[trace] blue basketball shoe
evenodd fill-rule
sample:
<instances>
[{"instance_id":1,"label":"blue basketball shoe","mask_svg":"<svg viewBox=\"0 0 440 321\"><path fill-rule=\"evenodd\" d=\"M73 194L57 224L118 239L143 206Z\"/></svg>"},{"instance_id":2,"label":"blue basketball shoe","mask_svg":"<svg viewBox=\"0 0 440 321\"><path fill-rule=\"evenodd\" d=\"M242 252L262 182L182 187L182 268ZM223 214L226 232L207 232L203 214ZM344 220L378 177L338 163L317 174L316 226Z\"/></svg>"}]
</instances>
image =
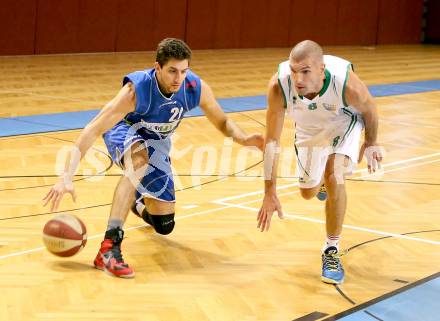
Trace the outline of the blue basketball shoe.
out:
<instances>
[{"instance_id":1,"label":"blue basketball shoe","mask_svg":"<svg viewBox=\"0 0 440 321\"><path fill-rule=\"evenodd\" d=\"M325 250L325 251L322 255L322 273L321 280L326 283L335 284L341 284L344 280L344 270L340 261L340 255L336 247L331 246Z\"/></svg>"},{"instance_id":2,"label":"blue basketball shoe","mask_svg":"<svg viewBox=\"0 0 440 321\"><path fill-rule=\"evenodd\" d=\"M320 201L325 201L327 198L327 194L326 189L324 184L320 187L319 191L316 196Z\"/></svg>"}]
</instances>

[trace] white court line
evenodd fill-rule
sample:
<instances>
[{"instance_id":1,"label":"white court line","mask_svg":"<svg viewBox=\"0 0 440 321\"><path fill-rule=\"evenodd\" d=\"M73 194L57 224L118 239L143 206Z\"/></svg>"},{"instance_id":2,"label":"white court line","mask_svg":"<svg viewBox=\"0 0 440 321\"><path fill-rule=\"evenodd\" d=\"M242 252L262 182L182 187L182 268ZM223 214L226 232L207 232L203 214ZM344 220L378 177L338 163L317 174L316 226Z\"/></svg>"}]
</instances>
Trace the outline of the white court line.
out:
<instances>
[{"instance_id":1,"label":"white court line","mask_svg":"<svg viewBox=\"0 0 440 321\"><path fill-rule=\"evenodd\" d=\"M191 209L199 207L199 206L194 204L192 205L187 205L181 206L181 208L186 209Z\"/></svg>"},{"instance_id":2,"label":"white court line","mask_svg":"<svg viewBox=\"0 0 440 321\"><path fill-rule=\"evenodd\" d=\"M438 242L426 239L412 237L404 235L366 228L349 225L343 225L343 227L350 229L363 231L381 235L421 242L437 245L440 245L440 242ZM243 205L257 202L261 202L261 199L247 201L239 204L233 204L225 202L224 200L241 198L245 196L253 195L261 193L264 193L264 190L255 192L238 195L229 198L225 198L213 201L212 202L216 204L225 206L230 205L239 208L257 212L260 210L255 208L244 206ZM316 219L303 216L284 214L287 217L321 224L325 224L325 220ZM385 171L382 173L387 173L412 167L419 166L440 161L440 159L430 161L422 162ZM408 162L440 155L440 153L436 153L414 158L386 164L381 167L388 167L397 163ZM279 194L278 196L293 194L299 192L299 189L294 191ZM359 179L373 175L368 173L357 178ZM299 183L284 185L281 189L287 186L298 185ZM359 169L353 173L365 171L365 169Z\"/></svg>"},{"instance_id":3,"label":"white court line","mask_svg":"<svg viewBox=\"0 0 440 321\"><path fill-rule=\"evenodd\" d=\"M45 249L45 247L39 247L37 248L31 249L18 252L14 252L6 255L0 256L0 260L3 259L5 259L11 257L18 256L26 254L30 254L31 253L40 251Z\"/></svg>"},{"instance_id":4,"label":"white court line","mask_svg":"<svg viewBox=\"0 0 440 321\"><path fill-rule=\"evenodd\" d=\"M415 241L436 245L440 245L440 242L419 238L409 236L400 234L386 232L378 230L360 227L349 225L344 224L343 227L347 229L357 230L360 231L367 232L380 235L393 237L401 239L405 239ZM284 217L291 219L295 219L312 222L314 223L325 224L325 220L316 219L297 215L289 214L284 213ZM238 203L235 207L248 210L255 212L259 212L259 209L240 205Z\"/></svg>"},{"instance_id":5,"label":"white court line","mask_svg":"<svg viewBox=\"0 0 440 321\"><path fill-rule=\"evenodd\" d=\"M436 156L440 156L440 152L439 152L421 156L407 159L384 164L383 163L382 168L386 168L392 166L410 162L423 159L434 157ZM248 196L262 194L264 193L264 190L260 190L254 192L246 193L228 197L219 199L211 202L218 204L225 205L223 202L236 199L242 198ZM298 186L299 182L295 183L279 186L275 189L280 190L285 189L291 187ZM358 169L353 172L353 174L365 172L367 169ZM363 178L371 175L369 174L357 178ZM417 166L416 164L412 167Z\"/></svg>"},{"instance_id":6,"label":"white court line","mask_svg":"<svg viewBox=\"0 0 440 321\"><path fill-rule=\"evenodd\" d=\"M176 217L175 220L180 220L192 217L199 216L214 212L220 211L224 209L234 207L233 205L227 205L219 208L211 209L198 212L191 214ZM45 249L45 247L39 247L31 249L17 252L15 252L0 256L0 260L2 260L8 258L36 252L40 251ZM135 230L135 229L144 228L150 228L152 227L146 224L142 224L142 225L135 226L127 228L124 228L124 231ZM92 236L90 236L86 239L90 240L102 237L104 236L104 233L100 233Z\"/></svg>"},{"instance_id":7,"label":"white court line","mask_svg":"<svg viewBox=\"0 0 440 321\"><path fill-rule=\"evenodd\" d=\"M420 156L412 158L402 160L389 163L384 164L383 167L387 167L396 165L410 162L418 160L420 160L437 156L440 156L440 152L435 152L437 153L427 154L429 155Z\"/></svg>"},{"instance_id":8,"label":"white court line","mask_svg":"<svg viewBox=\"0 0 440 321\"><path fill-rule=\"evenodd\" d=\"M385 171L382 173L388 173L408 168L432 163L436 162L440 162L440 159L436 159L436 160L419 163L414 164ZM283 196L297 193L301 192L299 190L295 190L295 191L288 192L279 194L276 195L280 196ZM221 201L211 201L214 202L220 205L231 205L231 203L229 203ZM354 179L360 179L371 176L373 175L368 173L368 174L357 177ZM242 203L240 203L240 205L249 204L255 202L255 200L251 200L253 201L249 201ZM363 169L363 170L368 171L364 169Z\"/></svg>"},{"instance_id":9,"label":"white court line","mask_svg":"<svg viewBox=\"0 0 440 321\"><path fill-rule=\"evenodd\" d=\"M433 163L438 162L440 161L440 159L435 159L437 160L428 161L420 163L412 164L407 166L401 167L398 168L385 171L385 173L388 173L400 170L414 167L424 165ZM363 177L358 177L361 178ZM369 176L368 174L367 176Z\"/></svg>"},{"instance_id":10,"label":"white court line","mask_svg":"<svg viewBox=\"0 0 440 321\"><path fill-rule=\"evenodd\" d=\"M403 144L387 141L382 143L385 146L393 146L398 147L402 149L406 149L409 148L422 151L430 151L428 152L436 151L436 152L440 149L436 148L423 146L422 148L421 146L407 145Z\"/></svg>"},{"instance_id":11,"label":"white court line","mask_svg":"<svg viewBox=\"0 0 440 321\"><path fill-rule=\"evenodd\" d=\"M432 125L418 124L411 123L399 121L398 121L383 119L378 120L381 122L393 124L414 127L418 128L422 127L423 128L436 129L440 128L440 127Z\"/></svg>"},{"instance_id":12,"label":"white court line","mask_svg":"<svg viewBox=\"0 0 440 321\"><path fill-rule=\"evenodd\" d=\"M250 195L260 194L265 191L258 191L256 192L241 194L234 197L219 199L211 202L218 205L222 205L222 207L198 212L182 216L176 217L175 220L179 220L202 215L223 210L227 208L241 208L246 209L254 211L254 208L245 208L243 205L261 201L260 199L248 201L237 204L224 203L224 200L240 198ZM348 228L365 230L367 231L381 235L393 236L397 238L416 240L429 243L440 244L440 242L436 242L428 240L410 237L398 234L390 233L368 229L352 226ZM0 256L0 260L8 258L36 252L46 249L43 247L39 247L37 248L31 249L12 253ZM429 158L440 154L440 153L436 153L414 158L406 160L408 162L415 160ZM321 223L324 221L299 216L295 218L314 222ZM131 227L124 229L125 231L148 227L148 225L142 225ZM88 240L95 239L104 236L104 232L88 237ZM278 195L280 196L298 193L300 190L296 190L280 194ZM290 184L277 188L277 190L299 185L297 184ZM391 166L397 162L395 162L383 165L383 167ZM359 177L360 178L368 176L370 174ZM359 172L365 170L363 169L354 172ZM398 161L401 163L405 161ZM418 164L414 164L415 167Z\"/></svg>"},{"instance_id":13,"label":"white court line","mask_svg":"<svg viewBox=\"0 0 440 321\"><path fill-rule=\"evenodd\" d=\"M259 209L243 206L243 205L257 202L262 201L258 199L244 202L239 204L230 204L217 208L203 211L187 215L176 217L175 220L180 220L192 217L199 216L223 210L227 208L239 208L258 212ZM423 242L431 244L440 245L440 242L437 242L429 240L411 237L404 235L392 233L389 233L377 230L370 229L348 225L344 225L345 228L356 230L364 231L376 234L387 236L392 236L398 238L411 240ZM0 256L0 260L6 259L12 257L28 254L44 250L46 247L40 247L36 248L12 253ZM284 214L286 218L287 217L294 219L298 219L302 220L316 223L325 224L325 221L317 219L300 216L296 215ZM146 224L135 226L123 229L126 231L138 229L143 228L150 228L152 227ZM88 237L88 240L99 238L104 236L104 233L101 233ZM278 195L280 196L298 193L300 191L296 190L297 191L293 191L280 194Z\"/></svg>"}]
</instances>

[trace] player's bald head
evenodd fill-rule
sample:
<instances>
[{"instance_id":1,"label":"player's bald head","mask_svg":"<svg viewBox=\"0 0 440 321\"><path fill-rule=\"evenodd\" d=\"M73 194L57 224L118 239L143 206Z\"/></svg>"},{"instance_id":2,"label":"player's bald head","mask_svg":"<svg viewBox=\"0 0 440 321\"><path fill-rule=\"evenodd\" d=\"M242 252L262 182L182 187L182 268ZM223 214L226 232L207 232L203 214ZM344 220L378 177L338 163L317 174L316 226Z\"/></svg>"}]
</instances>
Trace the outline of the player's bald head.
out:
<instances>
[{"instance_id":1,"label":"player's bald head","mask_svg":"<svg viewBox=\"0 0 440 321\"><path fill-rule=\"evenodd\" d=\"M320 45L317 43L313 41L309 40L305 40L303 41L298 43L292 50L290 54L290 60L299 61L301 61L305 59L310 58L314 61L319 62L323 62L323 51Z\"/></svg>"},{"instance_id":2,"label":"player's bald head","mask_svg":"<svg viewBox=\"0 0 440 321\"><path fill-rule=\"evenodd\" d=\"M294 82L297 93L310 99L316 96L323 86L325 77L325 66L322 48L315 42L308 39L297 44L291 51L289 62L291 72L291 76Z\"/></svg>"}]
</instances>

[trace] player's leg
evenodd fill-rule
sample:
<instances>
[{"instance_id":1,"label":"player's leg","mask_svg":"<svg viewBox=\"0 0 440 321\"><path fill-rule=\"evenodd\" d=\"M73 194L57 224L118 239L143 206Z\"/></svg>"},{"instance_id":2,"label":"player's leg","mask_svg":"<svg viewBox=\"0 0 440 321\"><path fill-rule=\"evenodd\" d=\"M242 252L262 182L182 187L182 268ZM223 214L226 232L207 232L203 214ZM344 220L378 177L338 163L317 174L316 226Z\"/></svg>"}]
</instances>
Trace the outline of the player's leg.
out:
<instances>
[{"instance_id":1,"label":"player's leg","mask_svg":"<svg viewBox=\"0 0 440 321\"><path fill-rule=\"evenodd\" d=\"M329 196L326 201L326 220L327 238L326 245L323 249L322 260L322 281L329 283L337 284L342 282L344 277L344 271L340 262L338 254L338 242L342 227L343 218L345 213L346 202L345 185L338 186L340 180L334 172L335 154L328 156L328 150L324 149L320 150L316 148L313 154L310 150L304 149L298 149L297 158L300 180L299 184L301 196L306 199L310 199L317 195L320 190L323 183L325 184L327 192Z\"/></svg>"},{"instance_id":2,"label":"player's leg","mask_svg":"<svg viewBox=\"0 0 440 321\"><path fill-rule=\"evenodd\" d=\"M323 247L322 262L323 260L322 277L322 281L327 283L338 284L344 281L345 273L340 260L339 242L347 205L347 198L344 176L351 174L357 161L360 137L363 127L362 122L359 122L355 119L351 128L343 138L341 142L334 147L334 154L330 155L328 159L324 176L325 180L325 184L328 196L325 206L326 218L326 227L327 237Z\"/></svg>"},{"instance_id":3,"label":"player's leg","mask_svg":"<svg viewBox=\"0 0 440 321\"><path fill-rule=\"evenodd\" d=\"M173 231L175 224L175 202L170 202L164 201L147 197L144 198L136 202L136 209L134 209L134 213L139 216L147 223L152 226L157 233L164 235L168 235Z\"/></svg>"},{"instance_id":4,"label":"player's leg","mask_svg":"<svg viewBox=\"0 0 440 321\"><path fill-rule=\"evenodd\" d=\"M174 218L175 212L175 196L173 176L169 155L171 144L169 139L148 142L148 150L150 162L145 176L138 187L136 193L136 200L132 206L132 211L155 229L156 232L163 235L167 235L173 231L175 224Z\"/></svg>"},{"instance_id":5,"label":"player's leg","mask_svg":"<svg viewBox=\"0 0 440 321\"><path fill-rule=\"evenodd\" d=\"M131 163L133 166L134 171L125 169L123 174L119 180L114 192L110 215L108 222L107 230L99 252L95 260L95 267L102 269L111 274L119 277L130 278L134 276L134 271L123 260L121 252L121 244L124 236L123 225L127 217L130 206L134 202L135 182L142 180L140 176L145 171L141 169L146 167L148 161L148 157L145 148L141 148L137 150L142 144L138 142L131 146L130 153Z\"/></svg>"},{"instance_id":6,"label":"player's leg","mask_svg":"<svg viewBox=\"0 0 440 321\"><path fill-rule=\"evenodd\" d=\"M109 225L122 226L126 219L131 205L134 201L136 188L141 181L145 173L148 163L148 156L145 148L141 142L136 142L130 147L130 151L125 154L124 159L124 171L118 183L114 192L109 221ZM127 161L128 157L128 153L130 153L130 161ZM126 164L130 162L130 165Z\"/></svg>"},{"instance_id":7,"label":"player's leg","mask_svg":"<svg viewBox=\"0 0 440 321\"><path fill-rule=\"evenodd\" d=\"M299 178L299 183L300 193L303 198L307 200L311 199L319 193L324 182L324 172L329 152L328 148L316 147L296 147L297 161L297 171Z\"/></svg>"},{"instance_id":8,"label":"player's leg","mask_svg":"<svg viewBox=\"0 0 440 321\"><path fill-rule=\"evenodd\" d=\"M103 242L94 262L96 268L103 270L112 275L125 278L130 278L134 276L134 271L124 262L121 252L121 244L124 235L123 228L130 206L134 200L134 195L137 183L141 181L142 177L145 173L145 169L148 162L148 155L143 142L140 137L133 137L127 140L125 138L129 130L129 126L124 124L122 125L117 125L109 132L105 135L105 141L114 161L121 166L123 166L124 172L115 189L107 228Z\"/></svg>"},{"instance_id":9,"label":"player's leg","mask_svg":"<svg viewBox=\"0 0 440 321\"><path fill-rule=\"evenodd\" d=\"M351 161L348 156L339 154L331 154L328 159L324 176L325 185L327 190L328 196L325 207L326 211L326 229L328 235L341 235L342 227L347 204L346 192L343 173L338 179L334 169L340 168L341 167L334 165L339 161L343 162L345 168L349 168ZM339 160L335 159L339 158Z\"/></svg>"},{"instance_id":10,"label":"player's leg","mask_svg":"<svg viewBox=\"0 0 440 321\"><path fill-rule=\"evenodd\" d=\"M341 263L339 255L339 242L347 204L347 199L345 185L343 179L343 175L338 176L334 169L341 168L334 165L339 161L346 161L345 165L348 166L347 162L351 162L348 156L337 154L333 154L329 156L324 176L326 189L328 196L325 206L326 222L326 229L327 237L323 248L322 259L323 263L321 280L327 283L338 284L343 282L344 278L344 270Z\"/></svg>"},{"instance_id":11,"label":"player's leg","mask_svg":"<svg viewBox=\"0 0 440 321\"><path fill-rule=\"evenodd\" d=\"M316 196L320 191L324 180L322 177L322 180L318 182L316 186L310 187L300 187L300 193L303 198L307 200L309 200Z\"/></svg>"},{"instance_id":12,"label":"player's leg","mask_svg":"<svg viewBox=\"0 0 440 321\"><path fill-rule=\"evenodd\" d=\"M319 191L324 182L327 191L328 197L326 201L326 223L327 237L322 256L323 265L321 278L324 282L337 284L342 282L344 277L344 271L340 262L338 254L338 243L346 207L346 202L345 185L340 185L341 179L335 172L335 154L328 156L328 150L323 149L320 153L313 153L313 156L308 150L299 150L298 157L298 166L303 168L304 170L299 172L300 181L299 186L302 197L306 199L312 199ZM301 153L308 153L307 157ZM338 156L344 157L342 154ZM340 175L343 179L343 175Z\"/></svg>"}]
</instances>

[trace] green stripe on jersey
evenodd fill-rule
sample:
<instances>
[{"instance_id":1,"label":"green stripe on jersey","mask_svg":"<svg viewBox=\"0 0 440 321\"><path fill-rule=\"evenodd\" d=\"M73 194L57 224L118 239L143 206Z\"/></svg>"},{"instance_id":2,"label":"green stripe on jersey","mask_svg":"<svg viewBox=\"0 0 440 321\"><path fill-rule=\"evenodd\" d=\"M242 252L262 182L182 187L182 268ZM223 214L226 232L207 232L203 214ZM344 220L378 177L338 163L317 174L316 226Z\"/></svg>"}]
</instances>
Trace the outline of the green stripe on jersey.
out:
<instances>
[{"instance_id":1,"label":"green stripe on jersey","mask_svg":"<svg viewBox=\"0 0 440 321\"><path fill-rule=\"evenodd\" d=\"M281 64L279 64L278 71L278 83L283 95L284 101L284 108L287 108L287 102L286 95L285 95L283 87L280 80L280 68Z\"/></svg>"},{"instance_id":2,"label":"green stripe on jersey","mask_svg":"<svg viewBox=\"0 0 440 321\"><path fill-rule=\"evenodd\" d=\"M325 78L323 86L319 93L320 98L326 91L330 83L331 78L331 74L330 73L326 68L324 72L325 74Z\"/></svg>"},{"instance_id":3,"label":"green stripe on jersey","mask_svg":"<svg viewBox=\"0 0 440 321\"><path fill-rule=\"evenodd\" d=\"M295 151L297 158L298 164L306 175L309 177L310 177L309 173L305 170L305 168L302 164L299 156L299 152L297 147L295 143L294 144ZM295 138L296 140L296 136L295 134Z\"/></svg>"},{"instance_id":4,"label":"green stripe on jersey","mask_svg":"<svg viewBox=\"0 0 440 321\"><path fill-rule=\"evenodd\" d=\"M350 62L347 66L346 75L343 86L342 93L342 97L343 103L345 107L348 107L348 105L345 99L345 94L346 84L348 80L349 72L350 69L353 69L353 66Z\"/></svg>"},{"instance_id":5,"label":"green stripe on jersey","mask_svg":"<svg viewBox=\"0 0 440 321\"><path fill-rule=\"evenodd\" d=\"M345 140L346 136L349 136L353 129L357 121L357 116L353 114L351 116L351 121L341 141L341 143ZM348 113L347 115L349 115Z\"/></svg>"},{"instance_id":6,"label":"green stripe on jersey","mask_svg":"<svg viewBox=\"0 0 440 321\"><path fill-rule=\"evenodd\" d=\"M342 109L343 113L351 117L351 121L341 141L341 142L344 141L345 137L349 135L353 129L357 121L357 116L350 111L350 110L343 108Z\"/></svg>"}]
</instances>

